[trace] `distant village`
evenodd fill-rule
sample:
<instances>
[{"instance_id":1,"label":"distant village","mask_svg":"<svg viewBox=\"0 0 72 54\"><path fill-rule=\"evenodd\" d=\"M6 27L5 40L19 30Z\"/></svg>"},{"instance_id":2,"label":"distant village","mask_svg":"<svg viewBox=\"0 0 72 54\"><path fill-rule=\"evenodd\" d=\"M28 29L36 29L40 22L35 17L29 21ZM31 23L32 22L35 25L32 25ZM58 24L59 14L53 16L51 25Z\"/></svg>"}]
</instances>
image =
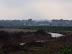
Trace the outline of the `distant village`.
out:
<instances>
[{"instance_id":1,"label":"distant village","mask_svg":"<svg viewBox=\"0 0 72 54\"><path fill-rule=\"evenodd\" d=\"M61 19L59 20L55 20L55 19L50 21L44 20L46 21L40 21L29 19L27 20L0 20L0 26L72 26L72 20L65 20Z\"/></svg>"}]
</instances>

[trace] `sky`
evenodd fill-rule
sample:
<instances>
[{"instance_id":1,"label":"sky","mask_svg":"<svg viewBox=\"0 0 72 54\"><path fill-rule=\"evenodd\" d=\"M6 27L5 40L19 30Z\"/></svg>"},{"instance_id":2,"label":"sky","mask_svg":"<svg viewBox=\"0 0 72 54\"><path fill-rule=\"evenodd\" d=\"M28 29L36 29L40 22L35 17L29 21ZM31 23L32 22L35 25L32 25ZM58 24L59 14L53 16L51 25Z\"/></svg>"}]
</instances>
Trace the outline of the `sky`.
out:
<instances>
[{"instance_id":1,"label":"sky","mask_svg":"<svg viewBox=\"0 0 72 54\"><path fill-rule=\"evenodd\" d=\"M0 0L0 20L4 20L2 19L7 20L23 20L27 19L40 20L45 20L60 19L66 19L64 20L68 19L66 20L72 20L72 0Z\"/></svg>"}]
</instances>

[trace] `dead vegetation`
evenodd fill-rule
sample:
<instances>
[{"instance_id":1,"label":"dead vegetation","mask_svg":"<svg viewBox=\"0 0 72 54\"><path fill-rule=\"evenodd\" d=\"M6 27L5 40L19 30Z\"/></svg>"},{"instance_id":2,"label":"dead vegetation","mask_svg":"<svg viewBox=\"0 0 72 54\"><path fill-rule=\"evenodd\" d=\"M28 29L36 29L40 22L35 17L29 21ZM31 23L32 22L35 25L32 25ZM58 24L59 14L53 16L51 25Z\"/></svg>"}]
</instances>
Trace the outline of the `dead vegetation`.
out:
<instances>
[{"instance_id":1,"label":"dead vegetation","mask_svg":"<svg viewBox=\"0 0 72 54\"><path fill-rule=\"evenodd\" d=\"M0 54L6 54L7 52L7 54L11 52L15 52L22 51L29 52L33 51L33 52L35 51L30 48L35 47L44 47L49 49L47 53L45 54L51 54L56 51L58 51L58 50L68 46L71 45L72 45L72 32L58 32L65 35L64 36L56 38L51 37L51 35L47 33L43 30L39 30L35 31L36 30L32 31L34 30L25 30L23 29L22 31L22 29L18 31L17 29L15 30L11 29L13 30L8 29L4 30L6 29L1 29L0 32ZM24 45L20 45L20 43L27 43ZM40 41L43 40L43 42ZM36 42L37 41L39 42Z\"/></svg>"}]
</instances>

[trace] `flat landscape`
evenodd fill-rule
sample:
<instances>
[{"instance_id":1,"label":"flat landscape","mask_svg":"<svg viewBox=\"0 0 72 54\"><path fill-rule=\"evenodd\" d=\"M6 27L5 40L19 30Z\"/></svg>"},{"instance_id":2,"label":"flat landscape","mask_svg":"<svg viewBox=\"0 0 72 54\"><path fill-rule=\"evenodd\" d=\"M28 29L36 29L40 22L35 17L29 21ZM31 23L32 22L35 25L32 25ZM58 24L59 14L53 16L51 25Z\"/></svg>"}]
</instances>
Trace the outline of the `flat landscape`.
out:
<instances>
[{"instance_id":1,"label":"flat landscape","mask_svg":"<svg viewBox=\"0 0 72 54\"><path fill-rule=\"evenodd\" d=\"M0 28L0 31L4 30L2 31L13 32L22 32L20 31L25 32L35 32L37 30L27 29L22 29L10 28Z\"/></svg>"},{"instance_id":2,"label":"flat landscape","mask_svg":"<svg viewBox=\"0 0 72 54\"><path fill-rule=\"evenodd\" d=\"M39 27L31 27L33 26L29 27L25 28L27 27L21 27L17 28L16 26L16 28L12 27L14 28L10 27L4 28L0 28L0 54L71 54L72 52L72 31L69 29L72 29L72 27L64 27L66 28L62 27L61 28L61 29L65 28L63 29L67 28L67 32L66 30L64 31L65 30L60 30L58 28L59 27L50 27L52 28L48 27L41 27L42 28ZM57 33L64 35L62 36L56 37L52 37L52 35L48 32ZM54 28L57 29L59 30L51 30L50 32L50 30L48 31L49 28L50 29ZM47 30L46 30L45 29L48 29ZM43 28L44 28L46 28L44 29Z\"/></svg>"},{"instance_id":3,"label":"flat landscape","mask_svg":"<svg viewBox=\"0 0 72 54\"><path fill-rule=\"evenodd\" d=\"M72 0L0 0L0 54L72 54Z\"/></svg>"}]
</instances>

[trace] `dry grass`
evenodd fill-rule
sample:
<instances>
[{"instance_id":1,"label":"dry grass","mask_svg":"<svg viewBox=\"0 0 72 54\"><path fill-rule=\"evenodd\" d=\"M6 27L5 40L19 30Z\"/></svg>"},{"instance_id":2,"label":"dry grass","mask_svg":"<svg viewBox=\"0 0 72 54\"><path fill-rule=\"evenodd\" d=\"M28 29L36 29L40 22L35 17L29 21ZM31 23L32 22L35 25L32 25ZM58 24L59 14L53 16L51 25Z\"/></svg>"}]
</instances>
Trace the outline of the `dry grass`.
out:
<instances>
[{"instance_id":1,"label":"dry grass","mask_svg":"<svg viewBox=\"0 0 72 54\"><path fill-rule=\"evenodd\" d=\"M5 30L3 31L12 32L22 32L20 31L25 32L34 32L38 30L25 29L20 29L8 28L0 28L0 31Z\"/></svg>"},{"instance_id":2,"label":"dry grass","mask_svg":"<svg viewBox=\"0 0 72 54\"><path fill-rule=\"evenodd\" d=\"M48 37L48 35L47 36L45 35L45 36L43 36L39 34L39 36L37 37L36 36L35 33L32 35L32 33L30 35L28 33L26 35L24 34L21 36L21 33L20 36L21 36L21 38L17 38L18 37L17 34L11 34L11 33L17 32L17 33L22 31L22 32L36 32L36 30L30 30L30 29L13 29L13 28L3 28L3 29L0 29L1 32L3 30L8 32L10 32L11 35L13 36L13 35L16 35L16 38L12 38L7 41L9 44L18 44L19 42L25 42L28 41L29 42L28 45L25 45L25 46L20 46L20 50L27 50L27 52L31 52L30 50L32 49L30 49L32 47L34 48L34 46L31 46L32 45L35 44L36 45L34 42L31 44L30 41L37 39L36 40L49 40L49 41L45 41L44 43L42 43L43 45L42 45L43 47L47 47L49 49L47 52L48 52L47 54L50 54L52 53L59 50L60 49L64 48L64 47L67 47L67 46L72 45L72 31L69 31L67 32L67 31L66 32L58 32L64 34L65 36L62 37L59 37L59 38L52 38L51 40L50 37ZM6 49L6 48L2 49L3 50L6 49L8 51L8 50L12 50L13 49L14 50L15 48L8 48L8 49ZM19 46L19 45L13 45L13 46ZM40 44L39 43L37 45L40 45L41 43ZM9 47L9 45L7 43L8 47ZM2 41L0 43L1 44ZM30 45L30 48L29 45ZM31 51L34 52L34 51ZM23 52L23 53L25 53ZM10 46L11 47L11 46ZM38 48L38 47L37 47ZM30 50L29 49L30 49ZM17 51L18 52L18 51ZM19 54L20 54L20 53Z\"/></svg>"}]
</instances>

